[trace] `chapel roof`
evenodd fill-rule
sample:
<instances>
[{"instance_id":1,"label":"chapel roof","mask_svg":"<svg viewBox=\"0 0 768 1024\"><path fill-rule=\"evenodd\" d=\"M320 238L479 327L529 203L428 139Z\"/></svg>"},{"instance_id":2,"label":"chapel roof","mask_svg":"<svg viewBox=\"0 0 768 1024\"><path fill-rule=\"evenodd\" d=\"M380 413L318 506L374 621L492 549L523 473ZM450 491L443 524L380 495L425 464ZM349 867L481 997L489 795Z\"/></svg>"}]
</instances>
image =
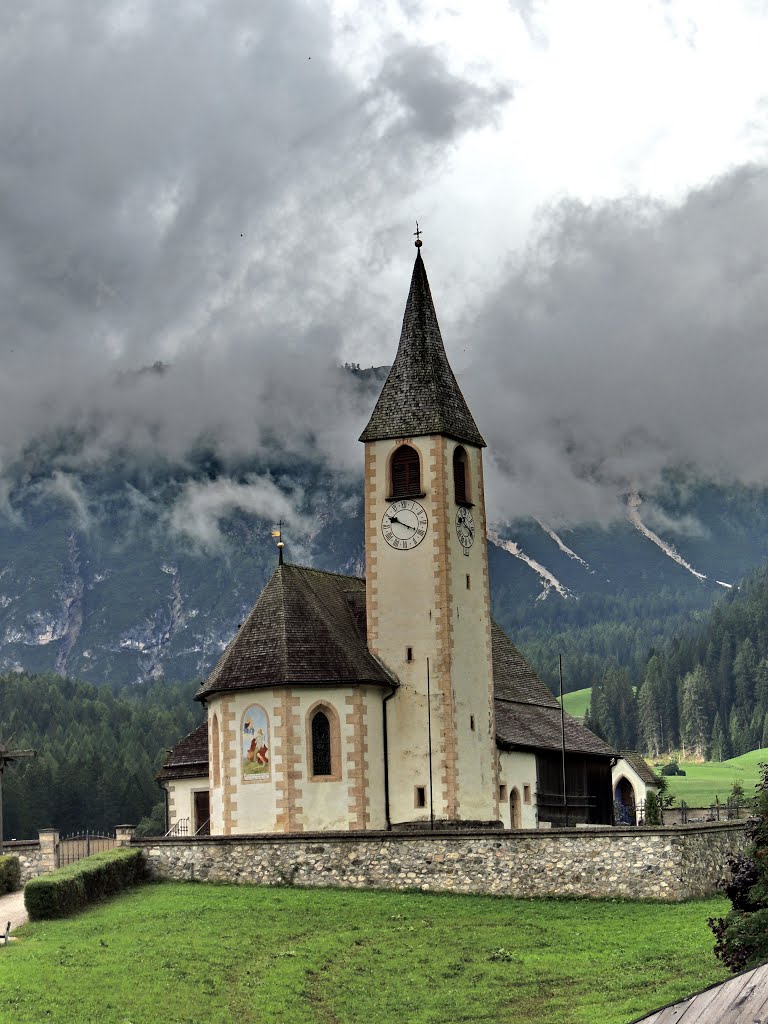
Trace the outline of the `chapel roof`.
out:
<instances>
[{"instance_id":1,"label":"chapel roof","mask_svg":"<svg viewBox=\"0 0 768 1024\"><path fill-rule=\"evenodd\" d=\"M417 251L397 354L368 424L360 437L361 442L437 434L446 436L478 446L485 446L485 442L477 427L447 359L421 253Z\"/></svg>"},{"instance_id":2,"label":"chapel roof","mask_svg":"<svg viewBox=\"0 0 768 1024\"><path fill-rule=\"evenodd\" d=\"M497 623L492 622L492 649L497 745L503 749L561 750L563 738L560 704ZM565 714L565 751L609 757L615 756L615 751L607 744L570 715Z\"/></svg>"},{"instance_id":3,"label":"chapel roof","mask_svg":"<svg viewBox=\"0 0 768 1024\"><path fill-rule=\"evenodd\" d=\"M652 786L658 788L660 785L660 780L655 774L639 752L630 750L623 750L618 753L634 770L646 785Z\"/></svg>"},{"instance_id":4,"label":"chapel roof","mask_svg":"<svg viewBox=\"0 0 768 1024\"><path fill-rule=\"evenodd\" d=\"M209 748L208 743L208 725L205 721L194 730L188 734L167 752L167 756L160 771L156 777L159 780L167 778L199 777L208 775Z\"/></svg>"},{"instance_id":5,"label":"chapel roof","mask_svg":"<svg viewBox=\"0 0 768 1024\"><path fill-rule=\"evenodd\" d=\"M363 579L284 563L278 566L250 613L195 696L198 701L218 692L284 685L309 685L367 683L386 686L395 685L395 681L368 650L365 614L365 583Z\"/></svg>"}]
</instances>

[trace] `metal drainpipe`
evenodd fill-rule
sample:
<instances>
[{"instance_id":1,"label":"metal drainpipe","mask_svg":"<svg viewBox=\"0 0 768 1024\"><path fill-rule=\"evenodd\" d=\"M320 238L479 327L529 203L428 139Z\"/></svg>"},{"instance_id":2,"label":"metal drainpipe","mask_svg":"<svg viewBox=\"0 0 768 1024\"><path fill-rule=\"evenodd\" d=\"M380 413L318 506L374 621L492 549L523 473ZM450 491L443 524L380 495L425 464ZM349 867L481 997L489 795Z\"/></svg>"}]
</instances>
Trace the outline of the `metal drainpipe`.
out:
<instances>
[{"instance_id":1,"label":"metal drainpipe","mask_svg":"<svg viewBox=\"0 0 768 1024\"><path fill-rule=\"evenodd\" d=\"M386 831L391 830L389 787L388 752L387 703L396 694L396 687L393 687L389 695L384 698L382 706L383 714L384 781L385 809L385 815Z\"/></svg>"}]
</instances>

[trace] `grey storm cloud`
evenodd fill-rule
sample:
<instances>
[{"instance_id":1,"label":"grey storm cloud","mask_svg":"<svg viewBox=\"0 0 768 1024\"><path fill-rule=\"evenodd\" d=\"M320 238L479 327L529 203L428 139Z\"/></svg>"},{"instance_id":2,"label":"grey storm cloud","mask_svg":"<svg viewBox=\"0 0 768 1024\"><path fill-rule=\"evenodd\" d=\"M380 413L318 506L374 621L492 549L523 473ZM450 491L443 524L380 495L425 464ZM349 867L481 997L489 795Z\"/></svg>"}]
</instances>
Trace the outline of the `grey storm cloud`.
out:
<instances>
[{"instance_id":1,"label":"grey storm cloud","mask_svg":"<svg viewBox=\"0 0 768 1024\"><path fill-rule=\"evenodd\" d=\"M403 39L388 39L367 79L347 72L328 5L286 0L134 5L77 1L64 5L32 0L0 11L0 130L4 141L0 162L0 475L39 435L72 430L82 439L81 460L99 460L117 449L177 457L201 439L227 452L257 452L266 442L294 452L314 447L351 461L355 443L341 425L362 415L354 391L335 367L344 343L367 313L359 281L381 266L392 230L392 204L424 184L414 168L437 159L464 132L485 125L508 96L503 85L482 86L447 69L430 49L420 51L420 79L405 81L412 51ZM137 372L160 362L166 372Z\"/></svg>"},{"instance_id":2,"label":"grey storm cloud","mask_svg":"<svg viewBox=\"0 0 768 1024\"><path fill-rule=\"evenodd\" d=\"M768 378L768 169L762 165L739 168L672 205L636 197L588 205L566 200L541 213L540 228L528 248L505 267L499 284L462 329L474 342L465 387L492 449L494 510L505 517L534 514L565 522L606 521L621 513L621 495L629 489L654 490L665 470L682 468L710 480L768 483L768 416L765 409L765 382Z\"/></svg>"}]
</instances>

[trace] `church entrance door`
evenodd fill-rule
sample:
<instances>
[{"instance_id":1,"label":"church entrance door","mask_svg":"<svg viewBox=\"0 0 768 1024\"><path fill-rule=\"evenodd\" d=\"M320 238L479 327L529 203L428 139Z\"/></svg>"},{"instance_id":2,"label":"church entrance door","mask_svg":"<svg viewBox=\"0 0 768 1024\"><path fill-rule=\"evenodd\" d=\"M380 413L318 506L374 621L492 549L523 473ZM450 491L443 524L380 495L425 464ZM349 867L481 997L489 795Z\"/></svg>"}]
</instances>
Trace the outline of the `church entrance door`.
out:
<instances>
[{"instance_id":1,"label":"church entrance door","mask_svg":"<svg viewBox=\"0 0 768 1024\"><path fill-rule=\"evenodd\" d=\"M510 820L512 829L518 829L522 827L521 814L521 804L519 792L517 788L513 788L510 794Z\"/></svg>"},{"instance_id":2,"label":"church entrance door","mask_svg":"<svg viewBox=\"0 0 768 1024\"><path fill-rule=\"evenodd\" d=\"M195 816L194 825L194 835L210 835L210 806L209 791L196 791L194 794L194 812Z\"/></svg>"}]
</instances>

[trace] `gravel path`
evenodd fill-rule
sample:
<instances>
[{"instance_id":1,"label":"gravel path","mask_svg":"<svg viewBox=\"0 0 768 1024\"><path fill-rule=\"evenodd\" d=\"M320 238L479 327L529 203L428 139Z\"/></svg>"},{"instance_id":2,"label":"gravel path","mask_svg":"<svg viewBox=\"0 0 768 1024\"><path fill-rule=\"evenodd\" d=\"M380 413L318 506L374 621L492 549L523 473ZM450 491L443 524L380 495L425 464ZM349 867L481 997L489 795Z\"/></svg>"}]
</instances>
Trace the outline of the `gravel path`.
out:
<instances>
[{"instance_id":1,"label":"gravel path","mask_svg":"<svg viewBox=\"0 0 768 1024\"><path fill-rule=\"evenodd\" d=\"M11 931L28 921L28 916L24 904L24 895L23 890L0 896L0 934L4 933L6 922L11 921Z\"/></svg>"}]
</instances>

